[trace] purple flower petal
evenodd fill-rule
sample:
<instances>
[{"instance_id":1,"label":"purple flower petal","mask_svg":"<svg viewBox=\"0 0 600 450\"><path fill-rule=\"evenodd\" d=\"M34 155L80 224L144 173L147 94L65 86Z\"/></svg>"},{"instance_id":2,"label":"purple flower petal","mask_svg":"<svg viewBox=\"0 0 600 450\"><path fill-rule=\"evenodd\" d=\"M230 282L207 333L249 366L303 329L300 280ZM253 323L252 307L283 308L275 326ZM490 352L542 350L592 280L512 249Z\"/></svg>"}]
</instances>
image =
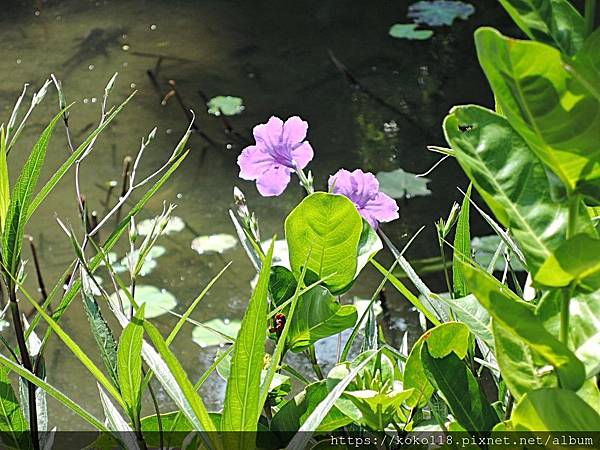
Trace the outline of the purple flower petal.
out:
<instances>
[{"instance_id":1,"label":"purple flower petal","mask_svg":"<svg viewBox=\"0 0 600 450\"><path fill-rule=\"evenodd\" d=\"M263 174L268 168L272 166L274 162L273 158L269 153L265 152L258 146L250 146L245 148L239 156L237 161L240 168L240 178L248 180L255 180Z\"/></svg>"},{"instance_id":2,"label":"purple flower petal","mask_svg":"<svg viewBox=\"0 0 600 450\"><path fill-rule=\"evenodd\" d=\"M379 192L374 199L368 202L362 209L363 217L375 228L377 228L377 222L389 222L399 218L398 207L397 202L387 195L381 192ZM374 226L372 220L376 221ZM371 220L367 219L368 216Z\"/></svg>"},{"instance_id":3,"label":"purple flower petal","mask_svg":"<svg viewBox=\"0 0 600 450\"><path fill-rule=\"evenodd\" d=\"M379 222L388 222L398 218L398 207L395 201L385 194L379 192L379 183L375 176L371 173L366 173L359 169L350 172L344 169L340 169L335 175L330 176L329 181L329 186L333 193L341 194L349 198L355 205L358 211L361 215L373 228L377 228Z\"/></svg>"},{"instance_id":4,"label":"purple flower petal","mask_svg":"<svg viewBox=\"0 0 600 450\"><path fill-rule=\"evenodd\" d=\"M265 197L276 196L280 195L285 189L289 183L291 171L289 168L282 166L270 166L257 180L257 188L260 194Z\"/></svg>"},{"instance_id":5,"label":"purple flower petal","mask_svg":"<svg viewBox=\"0 0 600 450\"><path fill-rule=\"evenodd\" d=\"M292 158L298 169L304 169L313 158L314 156L314 152L310 144L306 140L291 152Z\"/></svg>"},{"instance_id":6,"label":"purple flower petal","mask_svg":"<svg viewBox=\"0 0 600 450\"><path fill-rule=\"evenodd\" d=\"M283 126L283 139L286 144L293 146L305 140L308 128L308 123L297 116L292 117L288 118Z\"/></svg>"},{"instance_id":7,"label":"purple flower petal","mask_svg":"<svg viewBox=\"0 0 600 450\"><path fill-rule=\"evenodd\" d=\"M254 127L253 134L258 147L262 145L271 148L279 144L282 135L284 122L279 118L272 115L266 124L260 124Z\"/></svg>"}]
</instances>

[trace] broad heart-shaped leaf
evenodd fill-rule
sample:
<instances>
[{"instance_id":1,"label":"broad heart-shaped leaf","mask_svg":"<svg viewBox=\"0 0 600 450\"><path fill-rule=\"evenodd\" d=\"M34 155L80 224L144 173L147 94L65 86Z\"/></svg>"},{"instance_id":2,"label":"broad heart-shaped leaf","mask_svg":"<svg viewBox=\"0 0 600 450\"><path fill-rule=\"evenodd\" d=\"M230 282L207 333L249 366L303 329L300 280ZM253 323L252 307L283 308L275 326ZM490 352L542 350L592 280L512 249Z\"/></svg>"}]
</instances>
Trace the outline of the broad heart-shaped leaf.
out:
<instances>
[{"instance_id":1,"label":"broad heart-shaped leaf","mask_svg":"<svg viewBox=\"0 0 600 450\"><path fill-rule=\"evenodd\" d=\"M425 40L431 38L433 35L433 31L427 30L417 29L417 24L411 23L413 24L394 24L389 30L389 35L395 38L403 39L416 40Z\"/></svg>"},{"instance_id":2,"label":"broad heart-shaped leaf","mask_svg":"<svg viewBox=\"0 0 600 450\"><path fill-rule=\"evenodd\" d=\"M318 279L327 278L323 283L334 294L342 293L353 282L356 272L357 264L358 246L362 230L362 220L353 203L346 196L319 192L306 197L288 216L285 222L285 233L289 248L290 262L292 271L298 279L302 271L302 266L307 261L307 273L311 273Z\"/></svg>"},{"instance_id":3,"label":"broad heart-shaped leaf","mask_svg":"<svg viewBox=\"0 0 600 450\"><path fill-rule=\"evenodd\" d=\"M29 428L11 384L9 376L9 370L3 364L0 368L0 433L2 437L2 441L8 446L12 448L28 448L27 442L28 436L27 432Z\"/></svg>"},{"instance_id":4,"label":"broad heart-shaped leaf","mask_svg":"<svg viewBox=\"0 0 600 450\"><path fill-rule=\"evenodd\" d=\"M28 216L28 212L40 175L45 160L47 148L57 122L62 117L63 111L60 111L52 120L43 132L34 146L20 174L14 187L5 222L2 246L2 256L5 268L15 277L19 266L24 231Z\"/></svg>"},{"instance_id":5,"label":"broad heart-shaped leaf","mask_svg":"<svg viewBox=\"0 0 600 450\"><path fill-rule=\"evenodd\" d=\"M420 351L420 355L427 378L432 382L445 399L455 418L466 430L478 433L490 431L499 420L498 416L480 388L476 379L466 364L456 354L451 353L441 358L434 357L429 350L429 343L425 342Z\"/></svg>"},{"instance_id":6,"label":"broad heart-shaped leaf","mask_svg":"<svg viewBox=\"0 0 600 450\"><path fill-rule=\"evenodd\" d=\"M511 124L539 157L562 181L569 191L582 193L592 204L597 204L600 197L600 93L597 89L600 79L595 72L587 70L585 80L580 73L583 63L575 65L554 48L542 43L517 40L505 37L495 30L485 28L477 31L475 37L477 50L480 62L492 87L501 110Z\"/></svg>"},{"instance_id":7,"label":"broad heart-shaped leaf","mask_svg":"<svg viewBox=\"0 0 600 450\"><path fill-rule=\"evenodd\" d=\"M354 326L358 317L356 308L352 305L340 305L336 298L325 288L321 286L315 286L299 298L290 327L286 345L292 352L301 352L319 340L339 333Z\"/></svg>"},{"instance_id":8,"label":"broad heart-shaped leaf","mask_svg":"<svg viewBox=\"0 0 600 450\"><path fill-rule=\"evenodd\" d=\"M145 304L142 304L129 324L124 328L119 341L117 357L117 370L120 390L124 401L127 407L130 418L138 418L141 409L142 389L142 346L144 331L143 325Z\"/></svg>"},{"instance_id":9,"label":"broad heart-shaped leaf","mask_svg":"<svg viewBox=\"0 0 600 450\"><path fill-rule=\"evenodd\" d=\"M423 343L427 341L429 344L429 351L433 353L437 359L446 356L451 353L456 353L460 359L464 358L467 352L469 344L469 330L466 325L456 322L446 322L424 333L418 340L413 347L406 362L404 374L404 388L408 389L415 388L407 403L412 406L421 405L426 405L434 391L434 388L428 380L426 376L420 356Z\"/></svg>"},{"instance_id":10,"label":"broad heart-shaped leaf","mask_svg":"<svg viewBox=\"0 0 600 450\"><path fill-rule=\"evenodd\" d=\"M257 285L251 297L236 340L232 354L230 373L227 384L221 426L221 431L251 432L244 433L240 436L228 436L233 434L229 432L225 438L228 443L227 448L249 448L254 444L256 437L252 432L256 432L258 421L263 406L260 402L261 372L264 366L265 342L267 333L268 289L273 251L273 242L263 262Z\"/></svg>"},{"instance_id":11,"label":"broad heart-shaped leaf","mask_svg":"<svg viewBox=\"0 0 600 450\"><path fill-rule=\"evenodd\" d=\"M509 229L518 242L523 253L530 271L535 274L541 265L565 239L568 222L568 208L564 205L553 201L543 165L505 119L490 110L476 106L462 106L453 109L450 115L445 118L444 127L447 139L455 152L456 158L500 223ZM577 217L577 227L579 231L595 234L589 215L582 204Z\"/></svg>"},{"instance_id":12,"label":"broad heart-shaped leaf","mask_svg":"<svg viewBox=\"0 0 600 450\"><path fill-rule=\"evenodd\" d=\"M578 234L563 242L548 258L541 267L534 278L535 282L544 286L553 287L565 287L574 282L582 289L589 291L594 291L600 288L600 239L594 238L584 234Z\"/></svg>"},{"instance_id":13,"label":"broad heart-shaped leaf","mask_svg":"<svg viewBox=\"0 0 600 450\"><path fill-rule=\"evenodd\" d=\"M585 367L568 348L545 329L540 319L536 317L532 306L522 300L507 287L482 269L462 262L467 285L482 305L488 310L494 321L529 347L534 355L554 367L560 380L561 386L575 391L580 388L585 378ZM498 360L502 374L511 388L511 378L514 374L510 373L510 369L503 365L500 357ZM498 340L496 346L498 351Z\"/></svg>"},{"instance_id":14,"label":"broad heart-shaped leaf","mask_svg":"<svg viewBox=\"0 0 600 450\"><path fill-rule=\"evenodd\" d=\"M274 416L271 425L271 431L277 433L282 441L284 447L295 432L299 430L305 420L325 398L329 392L326 379L320 381L307 385L304 390L282 406ZM331 431L347 425L352 422L352 419L342 413L337 407L333 406L319 425L317 431Z\"/></svg>"},{"instance_id":15,"label":"broad heart-shaped leaf","mask_svg":"<svg viewBox=\"0 0 600 450\"><path fill-rule=\"evenodd\" d=\"M569 0L500 0L500 2L518 26L530 39L545 43L553 46L570 56L574 55L581 46L584 40L584 22L582 16Z\"/></svg>"},{"instance_id":16,"label":"broad heart-shaped leaf","mask_svg":"<svg viewBox=\"0 0 600 450\"><path fill-rule=\"evenodd\" d=\"M569 321L569 334L570 348L574 349L576 355L585 365L587 379L600 373L600 289L592 293L577 295L570 300L569 307L570 314ZM545 297L537 306L536 314L542 321L546 329L555 336L559 336L560 322L560 297L563 293L556 290L556 293Z\"/></svg>"},{"instance_id":17,"label":"broad heart-shaped leaf","mask_svg":"<svg viewBox=\"0 0 600 450\"><path fill-rule=\"evenodd\" d=\"M559 432L563 431L576 432L587 432L600 430L600 415L573 392L568 390L555 388L546 388L533 391L524 396L516 406L511 417L510 423L515 430L546 431Z\"/></svg>"}]
</instances>

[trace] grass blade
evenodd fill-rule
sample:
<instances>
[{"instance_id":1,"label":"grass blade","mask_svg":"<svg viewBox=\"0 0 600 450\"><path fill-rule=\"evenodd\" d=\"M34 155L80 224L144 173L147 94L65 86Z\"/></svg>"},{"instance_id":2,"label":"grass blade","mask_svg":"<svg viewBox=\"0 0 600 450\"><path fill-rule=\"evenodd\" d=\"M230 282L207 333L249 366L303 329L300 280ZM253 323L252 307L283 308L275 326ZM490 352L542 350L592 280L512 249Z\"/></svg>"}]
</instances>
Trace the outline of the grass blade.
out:
<instances>
[{"instance_id":1,"label":"grass blade","mask_svg":"<svg viewBox=\"0 0 600 450\"><path fill-rule=\"evenodd\" d=\"M251 448L254 444L255 435L247 432L256 432L258 421L262 408L260 401L261 373L264 365L265 343L267 333L268 293L268 288L274 244L273 240L262 266L256 288L251 297L234 346L231 364L231 372L228 379L221 425L221 431L238 431L244 433L234 436L227 434L228 448Z\"/></svg>"}]
</instances>

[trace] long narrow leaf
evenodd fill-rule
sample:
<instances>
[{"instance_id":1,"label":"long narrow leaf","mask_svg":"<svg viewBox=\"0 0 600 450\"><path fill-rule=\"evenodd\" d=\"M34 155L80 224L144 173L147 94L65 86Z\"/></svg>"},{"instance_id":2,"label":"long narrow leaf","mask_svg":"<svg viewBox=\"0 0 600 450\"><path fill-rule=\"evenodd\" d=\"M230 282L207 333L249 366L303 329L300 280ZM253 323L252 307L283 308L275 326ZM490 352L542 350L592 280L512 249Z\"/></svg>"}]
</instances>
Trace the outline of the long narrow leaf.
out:
<instances>
[{"instance_id":1,"label":"long narrow leaf","mask_svg":"<svg viewBox=\"0 0 600 450\"><path fill-rule=\"evenodd\" d=\"M268 288L274 245L273 241L262 265L257 285L250 299L248 307L243 319L234 347L231 365L231 372L228 379L221 425L221 431L256 432L262 407L260 399L261 373L264 365L265 343L267 332ZM233 436L230 432L225 438L234 437L229 443L228 448L248 448L254 444L255 435L251 433L244 433Z\"/></svg>"},{"instance_id":2,"label":"long narrow leaf","mask_svg":"<svg viewBox=\"0 0 600 450\"><path fill-rule=\"evenodd\" d=\"M117 358L117 368L120 388L123 399L128 409L131 418L135 419L139 418L141 406L142 384L142 358L141 354L144 331L143 323L144 319L144 310L145 304L142 304L131 321L123 331L120 337Z\"/></svg>"},{"instance_id":3,"label":"long narrow leaf","mask_svg":"<svg viewBox=\"0 0 600 450\"><path fill-rule=\"evenodd\" d=\"M461 271L458 261L462 256L469 257L471 253L470 232L470 200L472 184L470 184L461 206L459 218L457 223L454 241L453 264L452 270L453 276L453 287L454 295L459 298L464 297L469 294L464 277Z\"/></svg>"},{"instance_id":4,"label":"long narrow leaf","mask_svg":"<svg viewBox=\"0 0 600 450\"><path fill-rule=\"evenodd\" d=\"M3 125L0 129L0 236L3 233L10 202L10 196L9 175L7 162L6 139L5 129Z\"/></svg>"}]
</instances>

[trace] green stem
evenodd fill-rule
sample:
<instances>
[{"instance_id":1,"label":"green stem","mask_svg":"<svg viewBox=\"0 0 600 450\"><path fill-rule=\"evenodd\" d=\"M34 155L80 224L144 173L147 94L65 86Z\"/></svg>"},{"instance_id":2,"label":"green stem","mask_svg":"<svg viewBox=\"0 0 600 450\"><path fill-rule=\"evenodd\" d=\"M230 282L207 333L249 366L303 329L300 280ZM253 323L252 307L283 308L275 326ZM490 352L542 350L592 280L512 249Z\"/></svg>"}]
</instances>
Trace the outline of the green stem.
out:
<instances>
[{"instance_id":1,"label":"green stem","mask_svg":"<svg viewBox=\"0 0 600 450\"><path fill-rule=\"evenodd\" d=\"M316 375L319 380L323 380L325 378L321 369L321 368L318 363L315 350L314 345L311 345L306 351L306 355L307 355L309 360Z\"/></svg>"},{"instance_id":2,"label":"green stem","mask_svg":"<svg viewBox=\"0 0 600 450\"><path fill-rule=\"evenodd\" d=\"M560 339L567 347L568 343L568 338L569 316L569 306L571 294L569 289L564 289L564 295L562 299L561 305L560 326Z\"/></svg>"},{"instance_id":3,"label":"green stem","mask_svg":"<svg viewBox=\"0 0 600 450\"><path fill-rule=\"evenodd\" d=\"M589 36L594 30L595 23L596 9L596 0L585 0L585 11L584 15L585 21L585 37Z\"/></svg>"},{"instance_id":4,"label":"green stem","mask_svg":"<svg viewBox=\"0 0 600 450\"><path fill-rule=\"evenodd\" d=\"M314 189L313 184L306 175L302 169L298 168L296 170L296 174L297 174L300 180L300 184L303 186L306 191L308 195L314 193Z\"/></svg>"},{"instance_id":5,"label":"green stem","mask_svg":"<svg viewBox=\"0 0 600 450\"><path fill-rule=\"evenodd\" d=\"M573 237L575 233L576 229L576 225L579 205L579 196L576 194L574 194L569 197L568 226L567 230L566 237L568 239Z\"/></svg>"}]
</instances>

